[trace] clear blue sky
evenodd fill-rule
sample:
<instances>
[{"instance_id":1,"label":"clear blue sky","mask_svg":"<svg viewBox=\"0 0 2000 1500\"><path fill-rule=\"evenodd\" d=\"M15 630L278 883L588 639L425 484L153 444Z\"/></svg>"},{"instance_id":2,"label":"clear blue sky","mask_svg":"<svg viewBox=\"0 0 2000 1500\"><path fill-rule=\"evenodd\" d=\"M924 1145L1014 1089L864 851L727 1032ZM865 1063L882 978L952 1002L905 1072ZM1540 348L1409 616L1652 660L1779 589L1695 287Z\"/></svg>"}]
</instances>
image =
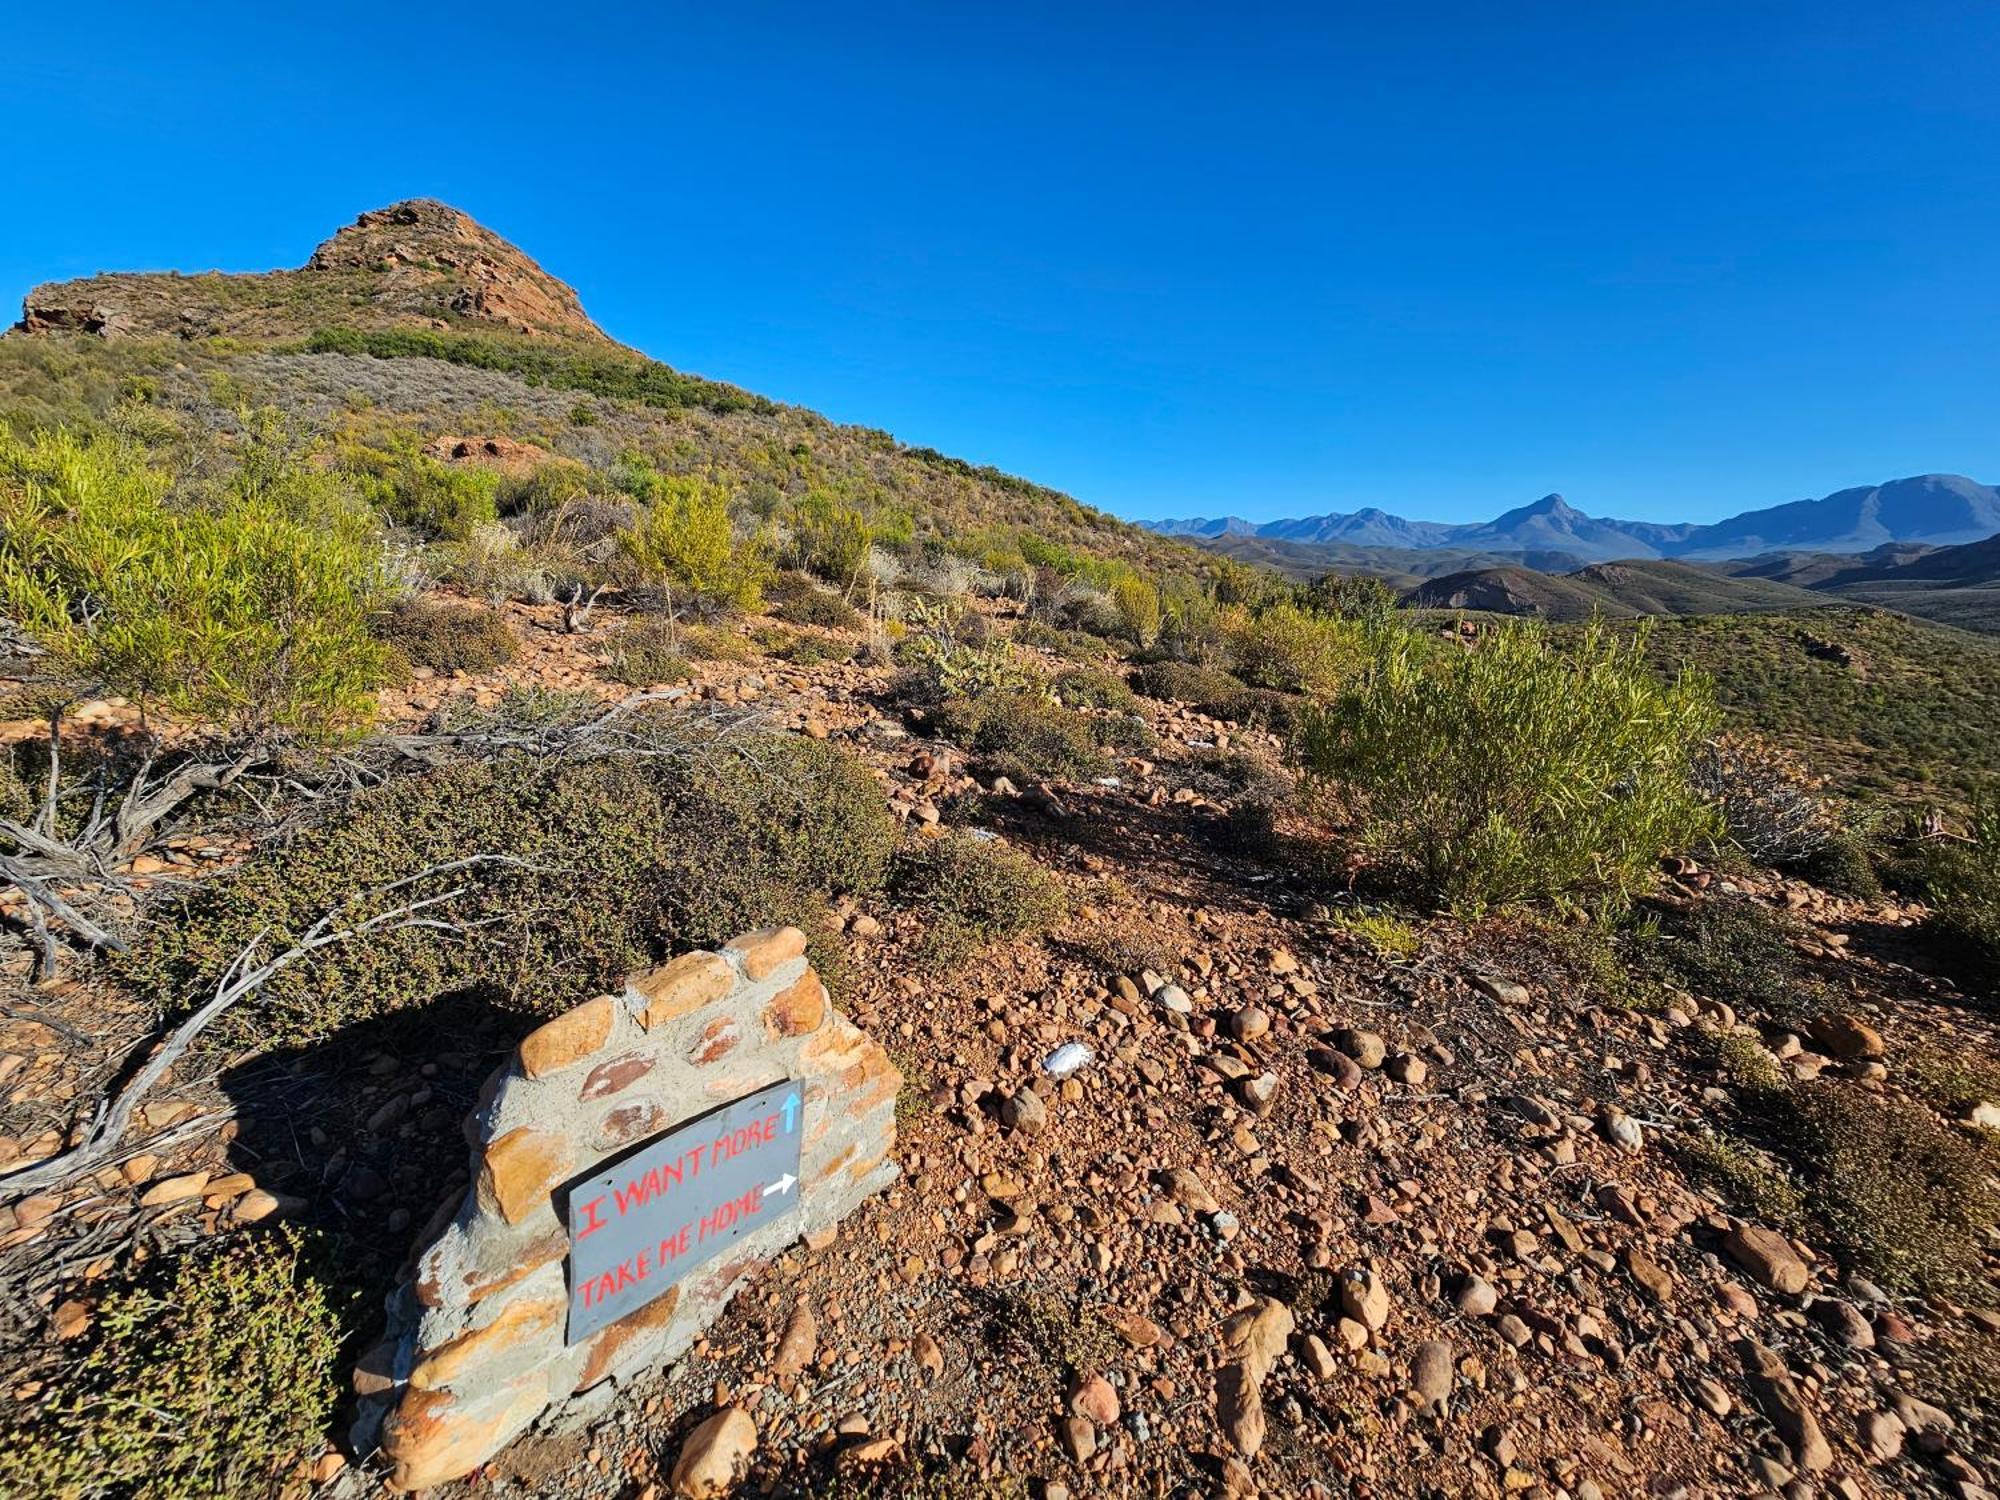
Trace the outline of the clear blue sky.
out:
<instances>
[{"instance_id":1,"label":"clear blue sky","mask_svg":"<svg viewBox=\"0 0 2000 1500\"><path fill-rule=\"evenodd\" d=\"M1377 504L1422 518L1476 519L1557 489L1592 514L1692 520L1929 469L2000 479L2000 7L1989 3L1482 4L1448 5L490 5L474 8L116 4L15 9L0 100L0 297L93 269L291 266L360 210L418 194L455 202L572 282L607 331L671 363L1050 483L1125 515L1296 514Z\"/></svg>"}]
</instances>

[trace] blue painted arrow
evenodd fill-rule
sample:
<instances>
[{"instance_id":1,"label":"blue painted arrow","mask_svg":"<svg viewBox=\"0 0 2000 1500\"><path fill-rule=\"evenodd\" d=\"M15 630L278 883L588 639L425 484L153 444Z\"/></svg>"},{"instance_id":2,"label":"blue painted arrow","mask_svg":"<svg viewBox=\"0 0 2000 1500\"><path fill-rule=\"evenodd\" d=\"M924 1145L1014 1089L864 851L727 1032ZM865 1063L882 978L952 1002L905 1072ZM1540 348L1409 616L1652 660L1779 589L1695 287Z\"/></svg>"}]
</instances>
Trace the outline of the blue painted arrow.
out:
<instances>
[{"instance_id":1,"label":"blue painted arrow","mask_svg":"<svg viewBox=\"0 0 2000 1500\"><path fill-rule=\"evenodd\" d=\"M784 1120L784 1131L789 1134L793 1129L795 1117L799 1103L797 1094L790 1094L780 1107Z\"/></svg>"}]
</instances>

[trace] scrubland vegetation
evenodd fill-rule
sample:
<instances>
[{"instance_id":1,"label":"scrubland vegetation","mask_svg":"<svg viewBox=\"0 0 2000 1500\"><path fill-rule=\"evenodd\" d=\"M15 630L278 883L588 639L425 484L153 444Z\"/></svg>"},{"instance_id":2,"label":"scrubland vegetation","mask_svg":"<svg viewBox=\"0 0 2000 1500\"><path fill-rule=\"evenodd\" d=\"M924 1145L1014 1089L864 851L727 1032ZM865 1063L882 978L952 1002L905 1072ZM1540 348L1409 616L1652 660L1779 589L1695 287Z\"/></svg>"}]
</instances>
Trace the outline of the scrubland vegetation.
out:
<instances>
[{"instance_id":1,"label":"scrubland vegetation","mask_svg":"<svg viewBox=\"0 0 2000 1500\"><path fill-rule=\"evenodd\" d=\"M473 329L321 329L280 343L0 340L0 586L21 719L54 723L0 757L0 857L95 888L93 903L16 913L14 939L45 980L54 955L175 1025L255 955L282 953L327 917L352 925L420 900L425 916L280 970L208 1035L206 1059L311 1048L468 1001L527 1025L666 955L780 921L802 927L837 994L858 932L884 929L926 980L1054 952L1090 970L1060 1029L1200 984L1174 904L1128 900L1117 870L1135 826L1195 832L1175 856L1233 880L1230 897L1400 986L1466 967L1461 945L1540 933L1519 968L1541 990L1571 973L1596 1025L1654 1025L1639 1053L1677 1058L1728 1096L1671 1139L1676 1169L1720 1205L1829 1244L1842 1263L1902 1297L1982 1296L1994 1148L1962 1116L2000 1087L1978 1060L1914 1051L1890 1081L1857 1067L1806 1077L1779 1056L1853 1003L1815 957L1815 928L1775 904L1781 879L1861 903L1924 902L1909 961L1970 993L2000 981L2000 807L1979 798L2000 766L2000 651L1871 610L1805 625L1781 615L1571 628L1415 615L1371 579L1296 584L1135 531L1051 491L603 347L539 342ZM0 1446L0 1479L40 1473L62 1494L205 1494L286 1482L326 1429L352 1312L302 1242L262 1231L218 1252L180 1248L104 1296L74 1378ZM816 670L857 713L842 729L761 722L747 682ZM229 840L227 869L144 891L106 869L161 847ZM556 632L595 651L589 691L505 681ZM113 697L144 715L131 742L60 750L65 714ZM376 696L455 675L506 690L438 697L384 726ZM1025 1068L1058 1031L995 1006L983 1022ZM1272 1008L1311 998L1269 944L1244 963ZM1615 1096L1638 1074L1592 1058L1564 1084L1575 1098ZM1100 832L1065 804L1098 797L1131 822ZM127 839L121 810L164 807Z\"/></svg>"}]
</instances>

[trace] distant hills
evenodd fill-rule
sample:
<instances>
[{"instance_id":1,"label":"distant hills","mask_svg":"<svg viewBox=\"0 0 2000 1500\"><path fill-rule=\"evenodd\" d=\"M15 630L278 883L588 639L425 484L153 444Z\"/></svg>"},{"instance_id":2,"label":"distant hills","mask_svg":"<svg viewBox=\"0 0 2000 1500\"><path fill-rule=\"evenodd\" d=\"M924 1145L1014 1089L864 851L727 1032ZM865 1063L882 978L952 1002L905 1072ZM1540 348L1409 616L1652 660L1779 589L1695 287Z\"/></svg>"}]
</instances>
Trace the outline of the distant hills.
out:
<instances>
[{"instance_id":1,"label":"distant hills","mask_svg":"<svg viewBox=\"0 0 2000 1500\"><path fill-rule=\"evenodd\" d=\"M1941 547L1979 541L2000 532L2000 490L1959 475L1930 474L1842 490L1830 495L1746 512L1712 524L1635 522L1590 517L1554 493L1483 523L1451 524L1409 520L1372 507L1349 513L1254 523L1232 516L1141 523L1166 534L1229 543L1216 549L1242 556L1246 539L1305 546L1496 554L1541 571L1551 571L1546 562L1530 562L1526 554L1541 553L1560 567L1610 561L1671 559L1712 561L1746 558L1771 552L1862 553L1886 544L1913 543Z\"/></svg>"},{"instance_id":2,"label":"distant hills","mask_svg":"<svg viewBox=\"0 0 2000 1500\"><path fill-rule=\"evenodd\" d=\"M1833 604L1871 604L1967 629L2000 634L2000 536L1948 548L1892 543L1858 556L1823 553L1780 553L1720 564L1657 559L1590 564L1566 573L1547 573L1516 565L1473 567L1430 578L1406 589L1402 601L1413 607L1533 615L1557 621L1576 621L1598 614L1608 618L1742 614L1815 608Z\"/></svg>"}]
</instances>

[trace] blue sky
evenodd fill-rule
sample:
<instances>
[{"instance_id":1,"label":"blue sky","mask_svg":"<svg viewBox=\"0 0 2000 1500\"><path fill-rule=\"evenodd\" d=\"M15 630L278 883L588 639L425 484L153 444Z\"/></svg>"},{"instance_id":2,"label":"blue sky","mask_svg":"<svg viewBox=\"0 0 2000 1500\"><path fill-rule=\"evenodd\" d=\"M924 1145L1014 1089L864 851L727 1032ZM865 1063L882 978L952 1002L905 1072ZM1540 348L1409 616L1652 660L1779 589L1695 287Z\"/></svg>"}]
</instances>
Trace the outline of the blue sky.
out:
<instances>
[{"instance_id":1,"label":"blue sky","mask_svg":"<svg viewBox=\"0 0 2000 1500\"><path fill-rule=\"evenodd\" d=\"M574 284L606 330L668 362L1041 480L1129 517L1230 512L1262 518L1376 504L1421 518L1479 519L1556 489L1591 514L1694 520L1929 469L2000 480L2000 89L2000 8L1989 4L1526 4L1507 5L487 6L483 8L98 5L12 16L0 118L12 147L0 169L0 298L93 269L289 267L360 210L418 194L455 202Z\"/></svg>"}]
</instances>

